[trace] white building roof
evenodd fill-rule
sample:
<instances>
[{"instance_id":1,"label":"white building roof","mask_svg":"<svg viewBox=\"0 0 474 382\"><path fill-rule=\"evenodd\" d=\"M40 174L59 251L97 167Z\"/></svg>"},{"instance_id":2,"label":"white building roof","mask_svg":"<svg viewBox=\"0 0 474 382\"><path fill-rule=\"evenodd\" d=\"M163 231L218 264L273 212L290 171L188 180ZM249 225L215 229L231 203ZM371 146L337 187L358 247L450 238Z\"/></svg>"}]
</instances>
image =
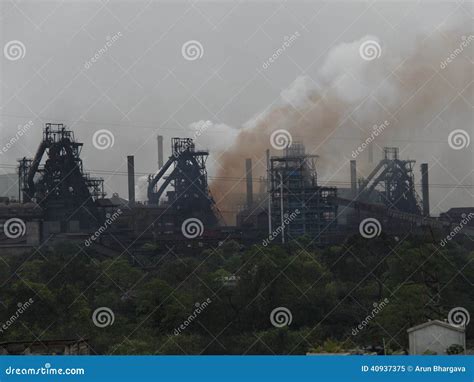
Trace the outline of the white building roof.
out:
<instances>
[{"instance_id":1,"label":"white building roof","mask_svg":"<svg viewBox=\"0 0 474 382\"><path fill-rule=\"evenodd\" d=\"M448 329L461 332L465 332L465 328L461 326L458 326L452 325L446 322L438 320L431 320L419 325L412 327L408 329L407 330L408 333L422 329L429 326L434 325L440 326L445 328Z\"/></svg>"}]
</instances>

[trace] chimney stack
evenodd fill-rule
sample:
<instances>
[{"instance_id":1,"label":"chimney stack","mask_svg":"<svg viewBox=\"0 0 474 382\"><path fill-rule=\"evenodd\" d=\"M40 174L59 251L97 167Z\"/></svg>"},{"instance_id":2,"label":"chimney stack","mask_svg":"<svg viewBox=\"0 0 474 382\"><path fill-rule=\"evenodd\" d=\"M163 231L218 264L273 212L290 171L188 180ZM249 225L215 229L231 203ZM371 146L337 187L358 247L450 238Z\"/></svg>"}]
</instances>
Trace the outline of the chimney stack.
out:
<instances>
[{"instance_id":1,"label":"chimney stack","mask_svg":"<svg viewBox=\"0 0 474 382\"><path fill-rule=\"evenodd\" d=\"M129 205L132 206L135 202L135 184L134 163L134 156L127 156L128 179L128 185L129 201Z\"/></svg>"},{"instance_id":2,"label":"chimney stack","mask_svg":"<svg viewBox=\"0 0 474 382\"><path fill-rule=\"evenodd\" d=\"M163 166L163 136L159 135L157 136L158 152L158 169L161 169Z\"/></svg>"},{"instance_id":3,"label":"chimney stack","mask_svg":"<svg viewBox=\"0 0 474 382\"><path fill-rule=\"evenodd\" d=\"M247 209L251 209L253 205L253 189L252 168L252 159L250 158L245 159L246 177L247 199Z\"/></svg>"},{"instance_id":4,"label":"chimney stack","mask_svg":"<svg viewBox=\"0 0 474 382\"><path fill-rule=\"evenodd\" d=\"M271 205L271 195L270 164L270 151L268 148L266 151L266 156L267 176L267 180L266 184L267 190L266 189L268 201L267 209L268 217L268 232L270 236L272 233L272 226Z\"/></svg>"},{"instance_id":5,"label":"chimney stack","mask_svg":"<svg viewBox=\"0 0 474 382\"><path fill-rule=\"evenodd\" d=\"M368 145L368 161L371 165L372 164L374 159L373 156L373 142L370 142Z\"/></svg>"},{"instance_id":6,"label":"chimney stack","mask_svg":"<svg viewBox=\"0 0 474 382\"><path fill-rule=\"evenodd\" d=\"M422 177L421 181L422 189L423 214L423 216L429 217L428 216L430 215L429 194L429 186L428 169L428 165L427 163L423 163L422 165L421 163L421 173Z\"/></svg>"},{"instance_id":7,"label":"chimney stack","mask_svg":"<svg viewBox=\"0 0 474 382\"><path fill-rule=\"evenodd\" d=\"M350 173L351 189L352 197L354 197L354 199L357 195L357 179L356 162L355 160L351 160L350 163Z\"/></svg>"}]
</instances>

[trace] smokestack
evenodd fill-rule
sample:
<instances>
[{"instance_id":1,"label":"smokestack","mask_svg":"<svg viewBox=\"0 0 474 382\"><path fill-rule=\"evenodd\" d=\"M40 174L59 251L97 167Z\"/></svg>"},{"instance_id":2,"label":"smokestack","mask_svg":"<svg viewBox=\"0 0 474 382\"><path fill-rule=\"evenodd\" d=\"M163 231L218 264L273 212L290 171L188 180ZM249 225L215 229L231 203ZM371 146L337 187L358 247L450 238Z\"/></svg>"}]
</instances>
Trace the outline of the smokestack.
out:
<instances>
[{"instance_id":1,"label":"smokestack","mask_svg":"<svg viewBox=\"0 0 474 382\"><path fill-rule=\"evenodd\" d=\"M355 160L351 160L350 163L350 172L351 188L352 196L355 197L357 196L357 177L356 166L356 162Z\"/></svg>"},{"instance_id":2,"label":"smokestack","mask_svg":"<svg viewBox=\"0 0 474 382\"><path fill-rule=\"evenodd\" d=\"M272 226L271 205L271 192L270 165L270 151L268 148L266 151L267 177L267 188L268 206L267 204L268 212L268 230L270 236L272 233Z\"/></svg>"},{"instance_id":3,"label":"smokestack","mask_svg":"<svg viewBox=\"0 0 474 382\"><path fill-rule=\"evenodd\" d=\"M252 159L250 158L245 159L246 177L247 199L247 209L251 209L253 205L253 189L252 168Z\"/></svg>"},{"instance_id":4,"label":"smokestack","mask_svg":"<svg viewBox=\"0 0 474 382\"><path fill-rule=\"evenodd\" d=\"M429 216L430 214L429 197L429 186L428 169L428 165L427 163L423 163L422 165L421 163L421 172L422 178L421 182L422 186L422 192L423 212L423 216Z\"/></svg>"},{"instance_id":5,"label":"smokestack","mask_svg":"<svg viewBox=\"0 0 474 382\"><path fill-rule=\"evenodd\" d=\"M159 135L157 136L158 152L158 169L161 169L163 166L163 136Z\"/></svg>"},{"instance_id":6,"label":"smokestack","mask_svg":"<svg viewBox=\"0 0 474 382\"><path fill-rule=\"evenodd\" d=\"M134 204L135 202L135 184L134 163L134 156L127 156L128 179L128 186L129 200L129 204L130 206Z\"/></svg>"}]
</instances>

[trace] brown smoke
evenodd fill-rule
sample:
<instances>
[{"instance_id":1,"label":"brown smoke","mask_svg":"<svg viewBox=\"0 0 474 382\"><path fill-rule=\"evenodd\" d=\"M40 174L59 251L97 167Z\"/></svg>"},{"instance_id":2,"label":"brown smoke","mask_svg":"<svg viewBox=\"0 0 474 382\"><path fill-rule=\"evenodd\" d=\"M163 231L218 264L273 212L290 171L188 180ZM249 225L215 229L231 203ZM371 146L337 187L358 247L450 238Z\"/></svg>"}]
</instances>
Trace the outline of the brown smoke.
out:
<instances>
[{"instance_id":1,"label":"brown smoke","mask_svg":"<svg viewBox=\"0 0 474 382\"><path fill-rule=\"evenodd\" d=\"M319 94L313 94L304 107L296 107L289 105L283 105L272 109L252 127L241 131L233 147L220 155L221 168L215 181L211 185L211 189L218 206L227 222L231 221L237 204L242 202L241 197L245 190L245 177L244 162L246 158L253 158L253 178L265 176L266 168L266 150L271 148L270 137L276 126L292 127L287 129L291 132L292 137L307 136L309 132L318 132L305 139L304 143L308 149L317 147L336 128L341 116L341 111L345 109L339 104L338 100L330 96L324 99ZM273 149L272 152L276 155L281 155L281 153ZM232 178L232 181L227 181L223 178Z\"/></svg>"},{"instance_id":2,"label":"brown smoke","mask_svg":"<svg viewBox=\"0 0 474 382\"><path fill-rule=\"evenodd\" d=\"M428 39L414 42L412 48L396 55L387 48L382 51L382 57L372 61L363 61L359 55L359 45L368 39L379 40L369 36L350 44L342 44L332 50L321 70L320 77L316 81L306 80L312 87L308 88L293 86L290 92L296 99L284 99L280 104L263 113L248 123L238 136L232 148L222 153L220 157L221 168L210 188L227 222L232 224L236 206L243 199L237 195L245 193L244 158L253 158L253 178L264 176L266 168L265 151L270 148L270 136L276 129L284 129L290 132L294 141L302 141L306 147L306 151L323 156L326 166L338 166L344 165L344 158L350 158L350 152L326 151L323 143L342 123L346 123L348 115L360 125L364 126L368 135L373 125L382 123L386 120L390 121L390 127L378 138L379 144L383 145L402 131L419 126L425 127L453 94L447 90L446 80L454 84L470 81L472 66L465 58L459 57L439 74L440 64L462 42L461 37L471 35L458 29L436 33ZM357 129L356 133L365 138L366 134ZM272 150L274 155L282 155L281 151ZM398 112L395 119L391 116L393 112ZM361 142L352 142L354 148ZM233 178L232 182L220 178ZM377 103L384 104L382 109Z\"/></svg>"}]
</instances>

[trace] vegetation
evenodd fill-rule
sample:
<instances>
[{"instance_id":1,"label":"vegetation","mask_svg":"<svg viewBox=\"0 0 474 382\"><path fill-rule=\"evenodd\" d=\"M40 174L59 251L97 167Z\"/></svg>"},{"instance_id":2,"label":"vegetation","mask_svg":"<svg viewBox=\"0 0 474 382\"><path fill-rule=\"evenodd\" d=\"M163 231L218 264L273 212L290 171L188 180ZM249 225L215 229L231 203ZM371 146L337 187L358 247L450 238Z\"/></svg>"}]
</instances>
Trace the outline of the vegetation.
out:
<instances>
[{"instance_id":1,"label":"vegetation","mask_svg":"<svg viewBox=\"0 0 474 382\"><path fill-rule=\"evenodd\" d=\"M2 341L69 338L88 338L94 352L105 354L304 354L309 351L328 352L366 346L384 346L388 354L408 348L406 329L430 319L445 319L450 308L460 306L474 312L474 251L453 243L443 248L419 238L399 240L383 236L370 240L354 237L342 245L308 250L304 239L285 246L253 246L243 250L238 243L228 242L216 249L189 256L172 253L155 260L153 267L140 267L132 264L126 254L113 259L87 254L72 243L58 245L54 249L17 256L2 256L0 263L1 293L0 322L7 322L20 304L33 299L34 303L29 306L1 334ZM101 328L92 322L93 311L100 307L109 307L114 313L114 324ZM270 322L270 314L276 307L285 307L292 313L291 325L276 327ZM472 325L468 329L467 338L473 339ZM361 325L355 336L352 330ZM378 306L386 298L388 303Z\"/></svg>"}]
</instances>

